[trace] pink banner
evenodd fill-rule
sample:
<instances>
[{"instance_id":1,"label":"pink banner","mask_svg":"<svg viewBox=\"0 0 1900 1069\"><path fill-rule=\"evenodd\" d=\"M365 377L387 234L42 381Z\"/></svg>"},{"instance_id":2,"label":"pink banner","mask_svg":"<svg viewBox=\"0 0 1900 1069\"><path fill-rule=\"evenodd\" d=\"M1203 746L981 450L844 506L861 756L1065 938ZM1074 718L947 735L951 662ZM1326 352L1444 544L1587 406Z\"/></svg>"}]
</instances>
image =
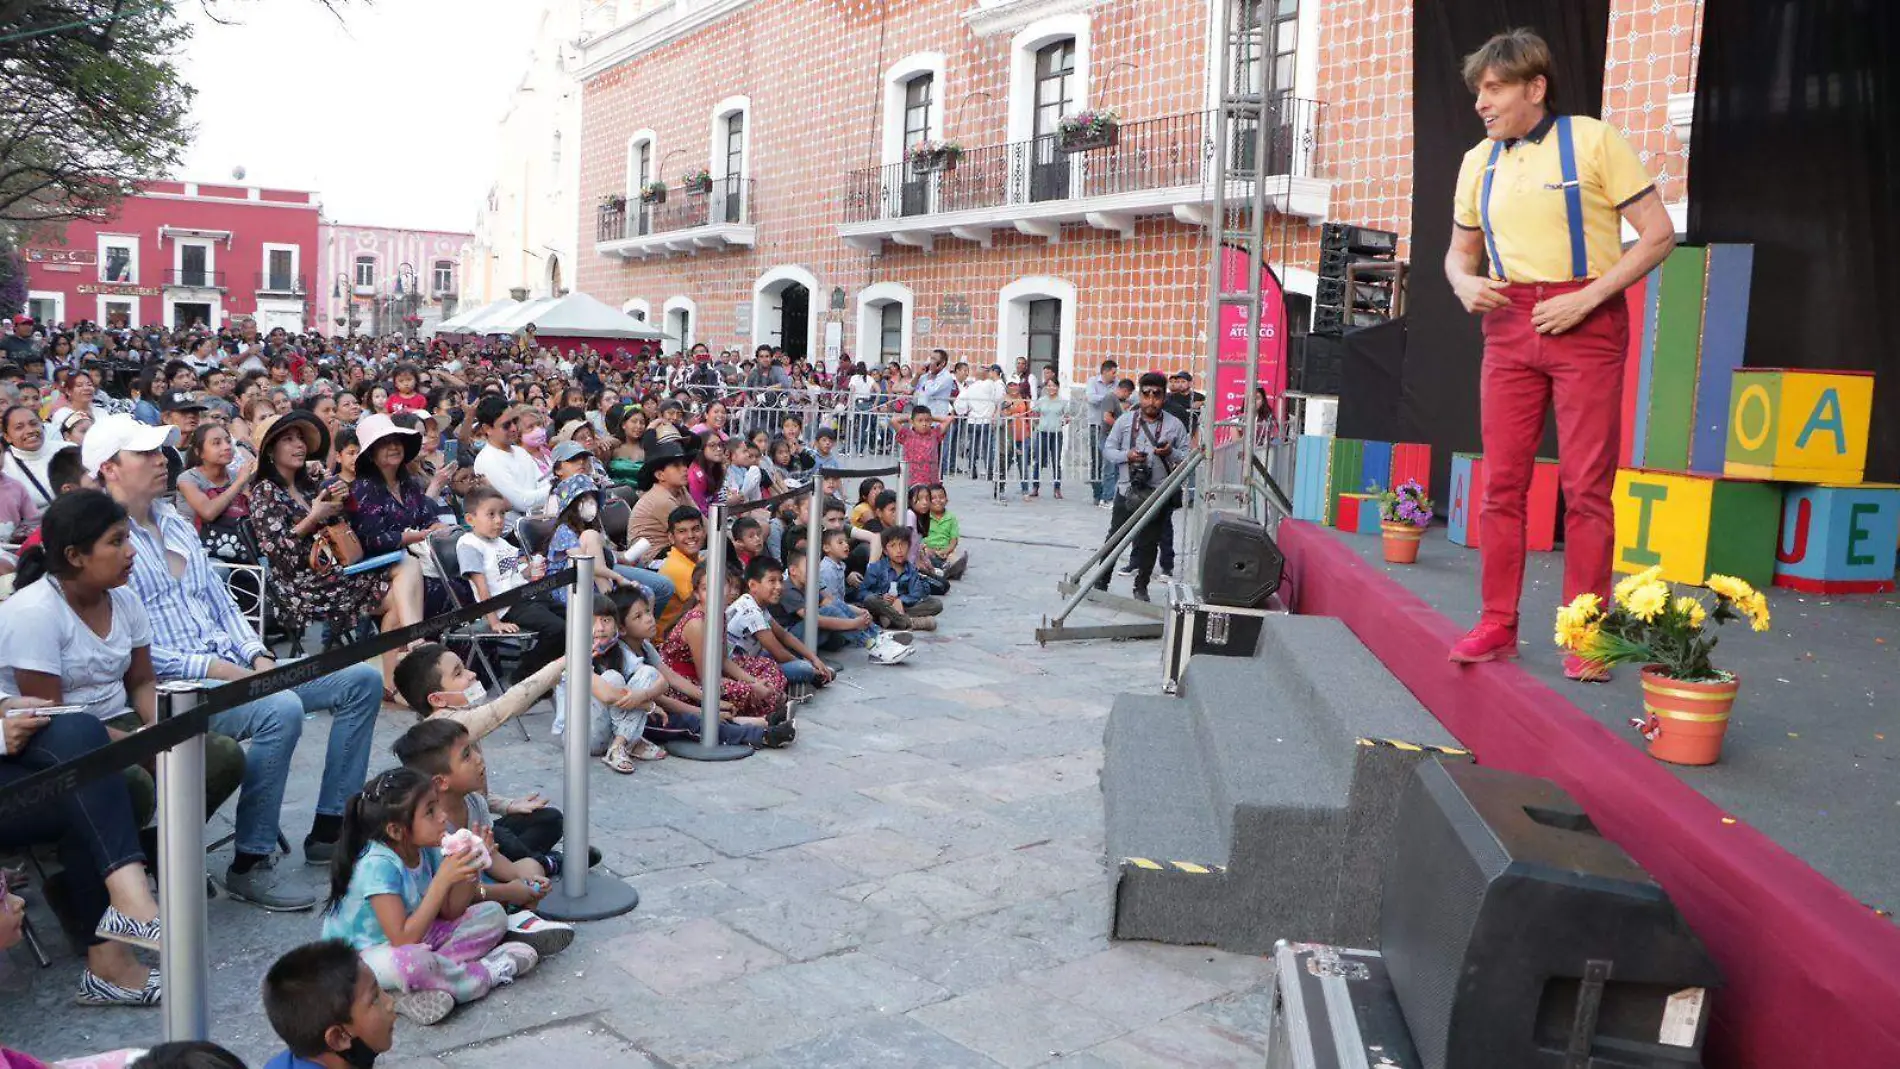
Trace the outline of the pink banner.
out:
<instances>
[{"instance_id":1,"label":"pink banner","mask_svg":"<svg viewBox=\"0 0 1900 1069\"><path fill-rule=\"evenodd\" d=\"M1247 306L1225 305L1220 308L1221 324L1220 361L1211 402L1217 419L1226 420L1242 413L1246 404ZM1261 300L1262 321L1259 325L1258 385L1265 389L1275 411L1284 386L1287 342L1286 316L1282 284L1269 265L1262 264ZM1248 258L1243 250L1228 248L1223 251L1223 292L1244 292L1248 285Z\"/></svg>"}]
</instances>

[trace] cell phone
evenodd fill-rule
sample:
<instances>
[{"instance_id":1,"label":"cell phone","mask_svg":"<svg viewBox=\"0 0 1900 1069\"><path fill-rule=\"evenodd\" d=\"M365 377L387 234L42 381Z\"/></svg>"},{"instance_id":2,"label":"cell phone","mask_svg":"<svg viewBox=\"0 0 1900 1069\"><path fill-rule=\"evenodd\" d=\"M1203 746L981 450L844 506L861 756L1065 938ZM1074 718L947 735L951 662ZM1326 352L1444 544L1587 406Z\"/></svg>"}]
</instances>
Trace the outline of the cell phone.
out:
<instances>
[{"instance_id":1,"label":"cell phone","mask_svg":"<svg viewBox=\"0 0 1900 1069\"><path fill-rule=\"evenodd\" d=\"M6 714L8 718L37 717L45 717L86 712L88 707L82 704L65 704L34 708L9 710Z\"/></svg>"}]
</instances>

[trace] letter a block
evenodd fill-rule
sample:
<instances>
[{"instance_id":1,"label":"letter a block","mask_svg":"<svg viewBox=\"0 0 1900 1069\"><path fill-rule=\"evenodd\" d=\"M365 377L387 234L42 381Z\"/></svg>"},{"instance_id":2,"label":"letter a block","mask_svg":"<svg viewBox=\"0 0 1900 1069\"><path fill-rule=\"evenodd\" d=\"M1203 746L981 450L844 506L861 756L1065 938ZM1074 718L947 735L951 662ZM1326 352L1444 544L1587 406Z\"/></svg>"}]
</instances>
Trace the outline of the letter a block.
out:
<instances>
[{"instance_id":1,"label":"letter a block","mask_svg":"<svg viewBox=\"0 0 1900 1069\"><path fill-rule=\"evenodd\" d=\"M1813 594L1866 594L1895 590L1894 546L1900 545L1900 484L1859 484L1842 486L1800 486L1786 488L1773 585Z\"/></svg>"},{"instance_id":2,"label":"letter a block","mask_svg":"<svg viewBox=\"0 0 1900 1069\"><path fill-rule=\"evenodd\" d=\"M1743 369L1733 375L1724 474L1731 477L1829 484L1856 484L1863 479L1875 377L1871 372Z\"/></svg>"},{"instance_id":3,"label":"letter a block","mask_svg":"<svg viewBox=\"0 0 1900 1069\"><path fill-rule=\"evenodd\" d=\"M1664 580L1701 586L1711 573L1736 576L1758 586L1769 585L1775 573L1775 540L1781 517L1782 488L1775 484L1642 469L1621 469L1617 475L1613 494L1616 538L1614 570L1630 574L1660 564Z\"/></svg>"},{"instance_id":4,"label":"letter a block","mask_svg":"<svg viewBox=\"0 0 1900 1069\"><path fill-rule=\"evenodd\" d=\"M1451 466L1449 500L1447 513L1448 537L1451 542L1469 548L1476 548L1478 543L1478 520L1482 501L1483 479L1483 459L1481 455L1469 453L1454 453Z\"/></svg>"}]
</instances>

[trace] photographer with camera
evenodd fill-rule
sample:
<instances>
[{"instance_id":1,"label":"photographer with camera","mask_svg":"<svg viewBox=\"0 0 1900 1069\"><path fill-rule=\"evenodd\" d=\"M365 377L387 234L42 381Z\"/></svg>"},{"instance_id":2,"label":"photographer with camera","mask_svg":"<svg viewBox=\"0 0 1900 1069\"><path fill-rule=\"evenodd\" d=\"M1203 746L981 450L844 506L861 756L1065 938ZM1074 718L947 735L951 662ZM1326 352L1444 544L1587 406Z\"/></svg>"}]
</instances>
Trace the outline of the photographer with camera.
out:
<instances>
[{"instance_id":1,"label":"photographer with camera","mask_svg":"<svg viewBox=\"0 0 1900 1069\"><path fill-rule=\"evenodd\" d=\"M1110 526L1110 536L1146 504L1153 493L1182 462L1190 447L1187 431L1181 421L1165 410L1167 378L1158 372L1149 372L1140 376L1138 407L1122 413L1102 444L1103 461L1121 466ZM1149 601L1148 588L1163 537L1172 538L1172 512L1182 504L1177 490L1134 535L1132 561L1135 571L1133 596L1140 601ZM1110 574L1105 569L1095 588L1107 590Z\"/></svg>"}]
</instances>

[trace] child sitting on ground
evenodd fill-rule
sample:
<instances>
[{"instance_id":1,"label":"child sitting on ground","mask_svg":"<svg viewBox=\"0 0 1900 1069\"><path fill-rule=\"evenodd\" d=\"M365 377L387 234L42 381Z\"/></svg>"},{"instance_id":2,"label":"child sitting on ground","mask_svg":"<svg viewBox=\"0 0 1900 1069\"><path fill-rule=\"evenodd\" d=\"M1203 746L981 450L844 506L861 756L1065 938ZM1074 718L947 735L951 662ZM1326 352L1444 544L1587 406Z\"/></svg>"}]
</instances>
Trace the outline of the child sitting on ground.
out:
<instances>
[{"instance_id":1,"label":"child sitting on ground","mask_svg":"<svg viewBox=\"0 0 1900 1069\"><path fill-rule=\"evenodd\" d=\"M457 654L438 644L428 642L406 655L397 667L395 677L398 691L420 717L453 720L466 728L471 739L478 741L509 720L525 712L552 689L565 667L565 657L557 658L491 700L482 682ZM488 808L503 815L496 821L496 835L502 854L513 860L532 858L551 876L559 876L565 858L556 848L564 834L563 815L537 793L518 800L488 794ZM599 863L598 851L590 848L589 865Z\"/></svg>"},{"instance_id":2,"label":"child sitting on ground","mask_svg":"<svg viewBox=\"0 0 1900 1069\"><path fill-rule=\"evenodd\" d=\"M630 775L638 762L665 758L665 752L644 741L645 724L655 698L667 688L657 676L630 681L618 669L617 663L606 657L617 640L617 601L609 597L595 601L590 629L589 721L585 726L589 752L615 771ZM564 737L567 729L565 710L558 702L552 731L557 738Z\"/></svg>"},{"instance_id":3,"label":"child sitting on ground","mask_svg":"<svg viewBox=\"0 0 1900 1069\"><path fill-rule=\"evenodd\" d=\"M867 477L859 483L857 503L850 511L848 521L851 526L864 527L875 513L875 500L886 488L882 480L876 477Z\"/></svg>"},{"instance_id":4,"label":"child sitting on ground","mask_svg":"<svg viewBox=\"0 0 1900 1069\"><path fill-rule=\"evenodd\" d=\"M483 877L486 899L524 910L532 909L551 889L550 873L534 858L509 859L496 843L495 819L486 799L487 770L480 746L459 723L440 717L413 725L392 747L404 767L429 775L441 796L450 832L466 828L480 838L490 853L491 863ZM523 912L512 915L508 926L541 954L556 953L572 941L572 928Z\"/></svg>"},{"instance_id":5,"label":"child sitting on ground","mask_svg":"<svg viewBox=\"0 0 1900 1069\"><path fill-rule=\"evenodd\" d=\"M938 483L928 487L930 506L930 526L924 542L930 564L941 570L946 579L961 579L969 563L967 551L960 543L960 528L957 518L948 511L948 494L945 485Z\"/></svg>"},{"instance_id":6,"label":"child sitting on ground","mask_svg":"<svg viewBox=\"0 0 1900 1069\"><path fill-rule=\"evenodd\" d=\"M741 567L749 566L752 561L764 555L768 536L767 529L754 514L745 514L732 521L731 530L732 545Z\"/></svg>"},{"instance_id":7,"label":"child sitting on ground","mask_svg":"<svg viewBox=\"0 0 1900 1069\"><path fill-rule=\"evenodd\" d=\"M701 737L701 700L703 692L695 679L689 679L670 666L653 643L658 627L649 602L635 593L622 604L619 617L620 635L612 653L620 658L620 672L628 676L646 667L658 672L668 687L656 700L653 711L646 721L646 738L655 744ZM721 695L718 743L772 748L790 741L795 731L788 722L769 724L735 722L735 704Z\"/></svg>"},{"instance_id":8,"label":"child sitting on ground","mask_svg":"<svg viewBox=\"0 0 1900 1069\"><path fill-rule=\"evenodd\" d=\"M727 500L731 502L755 502L763 499L763 476L760 466L761 454L753 444L743 439L735 438L728 442L728 461L723 488L730 492Z\"/></svg>"},{"instance_id":9,"label":"child sitting on ground","mask_svg":"<svg viewBox=\"0 0 1900 1069\"><path fill-rule=\"evenodd\" d=\"M361 1069L392 1048L396 1013L394 1002L383 991L375 975L345 941L324 940L297 947L283 955L271 967L262 983L261 1002L273 1030L288 1047L265 1064L266 1069ZM435 1001L444 1016L454 1003L446 992L430 991L416 997Z\"/></svg>"},{"instance_id":10,"label":"child sitting on ground","mask_svg":"<svg viewBox=\"0 0 1900 1069\"><path fill-rule=\"evenodd\" d=\"M750 723L764 727L786 722L785 697L787 682L776 661L768 656L751 657L735 650L722 659L723 676L721 698L734 704L736 723ZM703 562L695 567L693 577L693 596L687 608L659 646L662 655L677 674L690 679L701 679L698 660L705 647L708 597L708 566ZM770 747L791 741L790 734L776 741L768 732L764 743ZM728 577L726 595L729 601L737 596L736 584Z\"/></svg>"},{"instance_id":11,"label":"child sitting on ground","mask_svg":"<svg viewBox=\"0 0 1900 1069\"><path fill-rule=\"evenodd\" d=\"M430 777L400 766L376 775L348 802L331 868L331 886L322 926L324 938L344 940L363 958L382 988L397 993L396 1011L424 1025L440 1022L452 1004L468 1003L532 970L540 955L525 942L510 941L505 907L487 899L486 887L479 880L483 860L472 849L445 854L440 846L448 829L441 797Z\"/></svg>"},{"instance_id":12,"label":"child sitting on ground","mask_svg":"<svg viewBox=\"0 0 1900 1069\"><path fill-rule=\"evenodd\" d=\"M939 598L930 594L924 578L910 561L911 549L915 536L908 527L887 528L881 535L883 557L870 563L865 572L860 600L886 628L901 630L936 630L935 617L942 612L943 605ZM883 609L876 606L877 601L883 602Z\"/></svg>"},{"instance_id":13,"label":"child sitting on ground","mask_svg":"<svg viewBox=\"0 0 1900 1069\"><path fill-rule=\"evenodd\" d=\"M861 606L848 606L842 596L834 597L825 591L821 581L819 588L819 652L855 647L864 648L872 664L889 665L900 663L911 654L913 647L899 640L886 638L873 621L870 612ZM789 631L801 634L807 606L805 583L809 554L805 540L801 537L794 540L786 553L783 592L772 612L777 623Z\"/></svg>"},{"instance_id":14,"label":"child sitting on ground","mask_svg":"<svg viewBox=\"0 0 1900 1069\"><path fill-rule=\"evenodd\" d=\"M746 593L733 601L726 609L727 636L736 654L752 657L767 656L776 662L788 683L821 686L828 684L836 675L828 665L767 613L763 606L778 603L783 593L784 566L769 557L756 557L745 569Z\"/></svg>"}]
</instances>

